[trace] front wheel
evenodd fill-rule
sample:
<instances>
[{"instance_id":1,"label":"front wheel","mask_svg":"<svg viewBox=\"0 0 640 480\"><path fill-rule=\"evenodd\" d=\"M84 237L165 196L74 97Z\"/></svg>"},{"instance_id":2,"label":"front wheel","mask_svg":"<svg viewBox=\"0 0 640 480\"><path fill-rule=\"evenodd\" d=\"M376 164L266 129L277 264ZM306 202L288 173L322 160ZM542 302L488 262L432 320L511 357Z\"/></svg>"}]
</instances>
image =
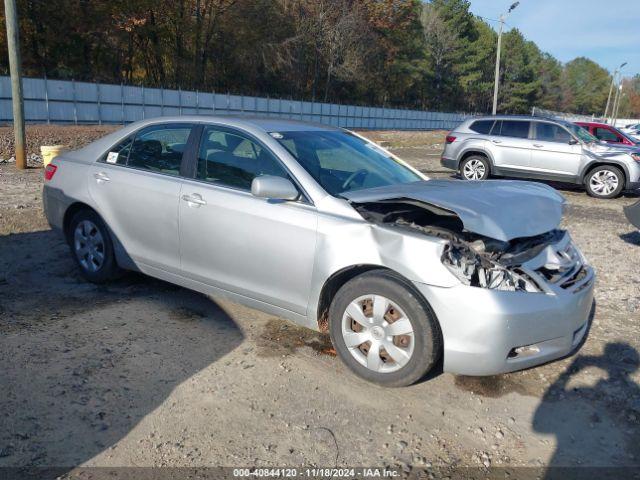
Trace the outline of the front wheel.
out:
<instances>
[{"instance_id":1,"label":"front wheel","mask_svg":"<svg viewBox=\"0 0 640 480\"><path fill-rule=\"evenodd\" d=\"M473 155L467 158L460 164L460 175L466 180L485 180L489 178L490 170L489 163L485 157L478 155Z\"/></svg>"},{"instance_id":2,"label":"front wheel","mask_svg":"<svg viewBox=\"0 0 640 480\"><path fill-rule=\"evenodd\" d=\"M624 188L624 176L621 170L615 166L604 165L595 168L589 172L585 179L585 186L589 195L598 198L608 199L617 197Z\"/></svg>"},{"instance_id":3,"label":"front wheel","mask_svg":"<svg viewBox=\"0 0 640 480\"><path fill-rule=\"evenodd\" d=\"M442 346L441 333L434 314L426 303L418 296L416 292L396 276L389 272L378 270L359 275L348 282L338 291L332 302L329 314L331 339L338 354L347 367L359 376L371 382L390 387L407 386L421 379L434 365L440 357Z\"/></svg>"}]
</instances>

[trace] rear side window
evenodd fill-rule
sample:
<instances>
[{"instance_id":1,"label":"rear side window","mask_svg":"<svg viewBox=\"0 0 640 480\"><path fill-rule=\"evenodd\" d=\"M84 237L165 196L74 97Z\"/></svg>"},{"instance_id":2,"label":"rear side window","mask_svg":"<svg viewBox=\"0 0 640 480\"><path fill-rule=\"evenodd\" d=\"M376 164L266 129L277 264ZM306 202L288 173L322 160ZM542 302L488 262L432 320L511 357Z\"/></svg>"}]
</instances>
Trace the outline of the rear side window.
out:
<instances>
[{"instance_id":1,"label":"rear side window","mask_svg":"<svg viewBox=\"0 0 640 480\"><path fill-rule=\"evenodd\" d=\"M178 124L166 124L150 126L137 133L130 150L127 166L140 169L171 175L179 175L182 159L190 133L193 128L193 124L176 123Z\"/></svg>"},{"instance_id":2,"label":"rear side window","mask_svg":"<svg viewBox=\"0 0 640 480\"><path fill-rule=\"evenodd\" d=\"M480 120L472 123L469 128L473 131L482 134L489 134L494 123L494 120Z\"/></svg>"},{"instance_id":3,"label":"rear side window","mask_svg":"<svg viewBox=\"0 0 640 480\"><path fill-rule=\"evenodd\" d=\"M524 139L528 138L530 126L531 122L525 121L521 121L503 120L501 123L501 128L498 133L494 127L493 135L497 135Z\"/></svg>"},{"instance_id":4,"label":"rear side window","mask_svg":"<svg viewBox=\"0 0 640 480\"><path fill-rule=\"evenodd\" d=\"M605 128L595 128L594 134L598 139L611 142L621 142L622 138L617 136L616 134Z\"/></svg>"},{"instance_id":5,"label":"rear side window","mask_svg":"<svg viewBox=\"0 0 640 480\"><path fill-rule=\"evenodd\" d=\"M547 123L543 123L541 122L536 124L536 140L551 142L562 143L569 143L572 139L572 137L567 130L558 125Z\"/></svg>"}]
</instances>

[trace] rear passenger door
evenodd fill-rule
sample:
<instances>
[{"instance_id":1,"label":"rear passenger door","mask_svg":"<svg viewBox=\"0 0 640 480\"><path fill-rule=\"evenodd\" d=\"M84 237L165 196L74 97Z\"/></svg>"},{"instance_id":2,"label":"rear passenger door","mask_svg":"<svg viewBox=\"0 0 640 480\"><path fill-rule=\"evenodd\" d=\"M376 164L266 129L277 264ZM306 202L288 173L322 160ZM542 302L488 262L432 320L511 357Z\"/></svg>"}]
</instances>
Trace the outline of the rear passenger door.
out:
<instances>
[{"instance_id":1,"label":"rear passenger door","mask_svg":"<svg viewBox=\"0 0 640 480\"><path fill-rule=\"evenodd\" d=\"M524 120L497 120L493 127L489 138L492 143L490 147L493 154L494 165L499 169L512 170L527 170L530 164L531 156L531 143L529 139L530 133L531 122Z\"/></svg>"},{"instance_id":2,"label":"rear passenger door","mask_svg":"<svg viewBox=\"0 0 640 480\"><path fill-rule=\"evenodd\" d=\"M578 175L582 151L582 147L567 130L560 125L547 122L534 122L535 130L534 135L532 159L531 164L531 170L543 174L547 174L571 177Z\"/></svg>"},{"instance_id":3,"label":"rear passenger door","mask_svg":"<svg viewBox=\"0 0 640 480\"><path fill-rule=\"evenodd\" d=\"M122 245L130 258L144 271L149 266L176 273L180 271L178 219L179 196L182 183L181 172L183 157L188 145L193 141L194 123L168 123L145 127L115 146L92 166L89 181L89 191L101 215Z\"/></svg>"}]
</instances>

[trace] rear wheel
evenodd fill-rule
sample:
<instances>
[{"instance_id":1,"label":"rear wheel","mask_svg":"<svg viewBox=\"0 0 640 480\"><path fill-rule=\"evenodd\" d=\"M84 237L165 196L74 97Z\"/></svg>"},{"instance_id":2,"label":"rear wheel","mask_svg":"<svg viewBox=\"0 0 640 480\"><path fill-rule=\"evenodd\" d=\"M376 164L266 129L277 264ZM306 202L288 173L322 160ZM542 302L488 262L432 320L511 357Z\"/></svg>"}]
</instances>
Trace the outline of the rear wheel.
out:
<instances>
[{"instance_id":1,"label":"rear wheel","mask_svg":"<svg viewBox=\"0 0 640 480\"><path fill-rule=\"evenodd\" d=\"M100 217L94 211L86 209L76 213L69 224L68 239L72 255L79 267L84 278L93 283L103 283L118 277L121 271L117 265L110 235L106 226Z\"/></svg>"},{"instance_id":2,"label":"rear wheel","mask_svg":"<svg viewBox=\"0 0 640 480\"><path fill-rule=\"evenodd\" d=\"M460 173L463 178L467 180L484 180L488 179L490 172L490 168L488 160L484 157L480 155L471 155L462 162L460 166Z\"/></svg>"},{"instance_id":3,"label":"rear wheel","mask_svg":"<svg viewBox=\"0 0 640 480\"><path fill-rule=\"evenodd\" d=\"M330 307L330 333L333 344L342 361L355 373L366 380L386 386L394 387L410 385L424 376L435 364L441 353L441 333L434 314L414 290L392 273L379 270L362 274L349 281L336 294Z\"/></svg>"},{"instance_id":4,"label":"rear wheel","mask_svg":"<svg viewBox=\"0 0 640 480\"><path fill-rule=\"evenodd\" d=\"M624 175L620 169L616 167L608 165L604 165L595 168L589 172L585 178L585 186L588 194L593 197L609 199L617 197L624 188Z\"/></svg>"}]
</instances>

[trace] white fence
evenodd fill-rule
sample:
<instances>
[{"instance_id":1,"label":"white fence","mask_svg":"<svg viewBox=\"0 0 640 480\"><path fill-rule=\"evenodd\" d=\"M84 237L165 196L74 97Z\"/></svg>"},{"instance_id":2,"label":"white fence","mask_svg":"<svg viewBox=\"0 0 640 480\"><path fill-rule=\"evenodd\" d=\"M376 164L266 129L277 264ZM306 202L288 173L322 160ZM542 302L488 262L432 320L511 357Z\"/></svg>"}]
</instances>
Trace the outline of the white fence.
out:
<instances>
[{"instance_id":1,"label":"white fence","mask_svg":"<svg viewBox=\"0 0 640 480\"><path fill-rule=\"evenodd\" d=\"M174 90L133 86L28 78L23 78L26 121L32 123L97 124L124 124L147 118L162 116L188 114L230 114L279 117L309 121L347 128L416 130L453 129L471 115L465 114L334 104L205 92ZM3 76L0 80L0 122L7 123L12 121L10 78Z\"/></svg>"},{"instance_id":2,"label":"white fence","mask_svg":"<svg viewBox=\"0 0 640 480\"><path fill-rule=\"evenodd\" d=\"M612 119L607 117L607 119L593 115L590 116L549 110L537 107L533 107L532 112L532 116L545 116L562 118L568 121L575 122L579 121L584 122L593 122L612 123ZM640 120L636 119L615 119L617 120L612 124L617 127L623 127L627 125L640 123Z\"/></svg>"}]
</instances>

